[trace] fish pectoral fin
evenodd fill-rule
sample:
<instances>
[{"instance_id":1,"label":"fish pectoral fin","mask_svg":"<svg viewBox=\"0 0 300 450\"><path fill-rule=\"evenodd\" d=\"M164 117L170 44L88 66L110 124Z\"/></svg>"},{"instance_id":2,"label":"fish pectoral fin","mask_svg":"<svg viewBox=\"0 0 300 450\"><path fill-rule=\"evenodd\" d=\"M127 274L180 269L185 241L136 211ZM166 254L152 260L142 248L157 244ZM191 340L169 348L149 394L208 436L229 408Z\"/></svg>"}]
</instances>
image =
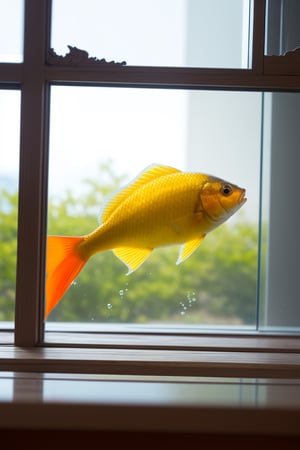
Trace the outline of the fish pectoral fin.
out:
<instances>
[{"instance_id":1,"label":"fish pectoral fin","mask_svg":"<svg viewBox=\"0 0 300 450\"><path fill-rule=\"evenodd\" d=\"M207 234L203 234L203 235L187 242L181 246L177 262L176 263L177 265L184 261L185 260L196 250L203 240Z\"/></svg>"},{"instance_id":2,"label":"fish pectoral fin","mask_svg":"<svg viewBox=\"0 0 300 450\"><path fill-rule=\"evenodd\" d=\"M149 248L138 248L124 247L120 247L113 250L114 254L127 266L129 270L127 274L128 275L133 272L140 267L150 254L153 249Z\"/></svg>"},{"instance_id":3,"label":"fish pectoral fin","mask_svg":"<svg viewBox=\"0 0 300 450\"><path fill-rule=\"evenodd\" d=\"M170 224L173 229L178 235L184 233L186 229L190 228L191 225L202 221L203 219L203 214L200 212L196 214L194 213L187 214L183 216L179 217L171 221Z\"/></svg>"}]
</instances>

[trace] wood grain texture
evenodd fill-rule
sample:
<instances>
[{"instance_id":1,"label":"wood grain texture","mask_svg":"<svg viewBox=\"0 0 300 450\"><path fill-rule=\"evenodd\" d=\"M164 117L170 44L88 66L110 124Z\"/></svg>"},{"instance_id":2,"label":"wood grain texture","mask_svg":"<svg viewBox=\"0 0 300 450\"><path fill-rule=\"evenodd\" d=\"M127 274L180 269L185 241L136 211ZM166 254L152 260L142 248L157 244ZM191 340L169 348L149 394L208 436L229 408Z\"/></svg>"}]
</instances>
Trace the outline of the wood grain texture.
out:
<instances>
[{"instance_id":1,"label":"wood grain texture","mask_svg":"<svg viewBox=\"0 0 300 450\"><path fill-rule=\"evenodd\" d=\"M0 370L8 370L19 371L91 373L114 374L162 375L191 376L274 377L293 378L300 377L300 353L241 351L175 350L99 348L64 348L60 347L54 348L20 348L7 345L0 348Z\"/></svg>"}]
</instances>

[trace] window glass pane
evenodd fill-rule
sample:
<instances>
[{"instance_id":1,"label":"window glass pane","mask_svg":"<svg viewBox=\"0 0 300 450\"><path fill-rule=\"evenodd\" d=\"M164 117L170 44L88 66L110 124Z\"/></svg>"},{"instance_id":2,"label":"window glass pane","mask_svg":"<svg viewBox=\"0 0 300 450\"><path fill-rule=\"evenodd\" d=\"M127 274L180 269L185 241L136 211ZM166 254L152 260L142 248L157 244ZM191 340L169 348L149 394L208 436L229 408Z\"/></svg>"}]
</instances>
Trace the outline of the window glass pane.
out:
<instances>
[{"instance_id":1,"label":"window glass pane","mask_svg":"<svg viewBox=\"0 0 300 450\"><path fill-rule=\"evenodd\" d=\"M255 326L257 277L259 183L261 120L261 93L184 91L180 90L117 88L69 87L54 86L51 93L49 203L48 220L48 234L53 235L75 236L89 233L97 227L101 208L107 196L135 177L146 167L154 163L172 166L184 171L206 173L214 175L246 188L248 201L231 219L208 235L198 249L182 264L176 265L179 245L155 249L141 267L127 277L127 267L110 251L98 253L90 259L58 305L49 316L49 322L134 323L205 326Z\"/></svg>"},{"instance_id":2,"label":"window glass pane","mask_svg":"<svg viewBox=\"0 0 300 450\"><path fill-rule=\"evenodd\" d=\"M64 55L68 50L67 45L75 46L88 52L92 56L118 62L126 61L128 65L173 66L232 68L247 68L249 58L250 0L180 0L107 0L54 0L53 5L52 40L51 46L55 49L56 53Z\"/></svg>"},{"instance_id":3,"label":"window glass pane","mask_svg":"<svg viewBox=\"0 0 300 450\"><path fill-rule=\"evenodd\" d=\"M14 320L16 269L17 233L18 188L19 143L20 111L20 93L16 91L11 91L0 90L0 194L0 252L1 256L0 261L0 329L4 326L5 322Z\"/></svg>"},{"instance_id":4,"label":"window glass pane","mask_svg":"<svg viewBox=\"0 0 300 450\"><path fill-rule=\"evenodd\" d=\"M264 131L263 135L264 171L264 196L262 220L263 237L262 242L262 271L260 317L260 324L263 329L283 329L300 330L300 310L298 281L300 274L299 258L300 244L298 237L300 225L299 192L299 179L300 155L299 151L300 133L299 125L300 103L300 93L265 93L264 98Z\"/></svg>"},{"instance_id":5,"label":"window glass pane","mask_svg":"<svg viewBox=\"0 0 300 450\"><path fill-rule=\"evenodd\" d=\"M288 52L300 47L300 30L299 26L300 20L300 4L299 0L290 0L284 1L272 0L268 0L266 14L266 44L265 53L268 55L283 55Z\"/></svg>"},{"instance_id":6,"label":"window glass pane","mask_svg":"<svg viewBox=\"0 0 300 450\"><path fill-rule=\"evenodd\" d=\"M0 62L22 62L23 58L23 4L23 0L0 0Z\"/></svg>"}]
</instances>

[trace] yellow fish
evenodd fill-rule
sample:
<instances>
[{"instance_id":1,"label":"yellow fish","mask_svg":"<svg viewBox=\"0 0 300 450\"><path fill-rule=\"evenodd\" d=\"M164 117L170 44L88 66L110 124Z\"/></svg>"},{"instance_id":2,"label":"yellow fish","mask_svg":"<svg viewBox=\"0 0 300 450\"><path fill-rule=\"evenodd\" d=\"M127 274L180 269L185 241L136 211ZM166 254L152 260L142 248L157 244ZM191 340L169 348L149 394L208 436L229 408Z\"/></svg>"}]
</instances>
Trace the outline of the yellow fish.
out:
<instances>
[{"instance_id":1,"label":"yellow fish","mask_svg":"<svg viewBox=\"0 0 300 450\"><path fill-rule=\"evenodd\" d=\"M92 233L79 237L48 236L47 245L46 280L46 317L57 304L90 257L95 253L110 250L126 265L131 273L139 267L156 247L178 244L182 244L177 262L178 265L193 253L207 234L225 221L239 209L246 201L245 190L213 176L196 173L185 173L171 167L156 165L148 168L128 186L118 192L105 206L102 216L102 223Z\"/></svg>"}]
</instances>

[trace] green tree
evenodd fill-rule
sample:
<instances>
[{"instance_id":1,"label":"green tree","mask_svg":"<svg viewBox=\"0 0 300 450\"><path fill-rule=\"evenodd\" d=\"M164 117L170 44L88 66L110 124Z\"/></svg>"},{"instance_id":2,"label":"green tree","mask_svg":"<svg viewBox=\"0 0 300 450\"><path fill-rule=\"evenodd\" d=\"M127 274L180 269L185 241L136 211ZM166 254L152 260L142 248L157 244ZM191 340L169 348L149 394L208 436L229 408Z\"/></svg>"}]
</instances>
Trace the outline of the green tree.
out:
<instances>
[{"instance_id":1,"label":"green tree","mask_svg":"<svg viewBox=\"0 0 300 450\"><path fill-rule=\"evenodd\" d=\"M6 189L2 189L0 192L0 258L0 320L5 320L10 321L14 319L15 296L16 274L17 233L18 198L17 193L12 193Z\"/></svg>"}]
</instances>

